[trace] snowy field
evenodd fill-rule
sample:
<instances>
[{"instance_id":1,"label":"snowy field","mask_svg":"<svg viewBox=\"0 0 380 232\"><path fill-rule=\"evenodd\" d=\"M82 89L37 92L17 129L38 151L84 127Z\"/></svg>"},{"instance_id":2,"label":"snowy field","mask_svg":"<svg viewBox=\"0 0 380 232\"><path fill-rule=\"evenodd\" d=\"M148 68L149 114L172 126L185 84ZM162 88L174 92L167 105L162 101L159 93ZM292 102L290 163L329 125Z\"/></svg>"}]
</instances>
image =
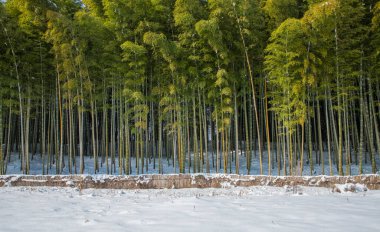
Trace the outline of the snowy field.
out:
<instances>
[{"instance_id":1,"label":"snowy field","mask_svg":"<svg viewBox=\"0 0 380 232\"><path fill-rule=\"evenodd\" d=\"M332 193L331 189L303 187L293 188L258 187L222 189L193 189L133 190L100 190L90 189L82 190L71 188L60 188L2 187L0 191L0 231L8 232L17 231L127 231L177 231L287 231L291 232L302 231L341 231L350 232L380 231L380 191L363 191L360 187L356 193Z\"/></svg>"}]
</instances>

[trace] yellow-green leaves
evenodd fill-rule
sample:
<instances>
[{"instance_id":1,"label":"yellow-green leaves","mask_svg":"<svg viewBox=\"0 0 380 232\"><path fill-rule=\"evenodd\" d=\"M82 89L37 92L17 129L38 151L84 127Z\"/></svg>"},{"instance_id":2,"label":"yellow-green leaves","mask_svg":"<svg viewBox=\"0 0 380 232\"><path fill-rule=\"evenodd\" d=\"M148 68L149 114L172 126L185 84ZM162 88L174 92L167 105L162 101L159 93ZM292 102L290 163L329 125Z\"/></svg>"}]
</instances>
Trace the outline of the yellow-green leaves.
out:
<instances>
[{"instance_id":1,"label":"yellow-green leaves","mask_svg":"<svg viewBox=\"0 0 380 232\"><path fill-rule=\"evenodd\" d=\"M223 84L227 84L226 77L227 77L227 73L225 69L220 69L217 71L215 84L217 87L221 87Z\"/></svg>"},{"instance_id":2,"label":"yellow-green leaves","mask_svg":"<svg viewBox=\"0 0 380 232\"><path fill-rule=\"evenodd\" d=\"M265 64L268 75L272 109L287 128L292 131L297 124L303 124L305 118L307 114L307 110L305 106L306 92L307 87L311 82L306 81L309 64L309 58L308 43L304 39L306 35L302 21L297 19L287 19L273 32L270 41L271 43L267 46Z\"/></svg>"},{"instance_id":3,"label":"yellow-green leaves","mask_svg":"<svg viewBox=\"0 0 380 232\"><path fill-rule=\"evenodd\" d=\"M380 55L380 2L378 2L375 6L373 12L374 17L372 19L372 25L371 30L373 34L372 36L373 40L372 44L375 49L374 54L375 58L378 58ZM378 67L380 66L379 64L378 64L375 65Z\"/></svg>"},{"instance_id":4,"label":"yellow-green leaves","mask_svg":"<svg viewBox=\"0 0 380 232\"><path fill-rule=\"evenodd\" d=\"M134 43L130 41L125 41L121 46L124 52L123 55L123 59L124 61L129 60L133 60L136 56L140 58L140 57L146 53L146 49L142 46Z\"/></svg>"},{"instance_id":5,"label":"yellow-green leaves","mask_svg":"<svg viewBox=\"0 0 380 232\"><path fill-rule=\"evenodd\" d=\"M197 23L195 24L195 28L198 34L203 38L207 40L209 45L213 48L214 52L218 54L222 59L226 59L228 58L226 49L224 44L223 43L223 37L222 33L219 29L218 21L214 18L213 18L209 20L201 20Z\"/></svg>"}]
</instances>

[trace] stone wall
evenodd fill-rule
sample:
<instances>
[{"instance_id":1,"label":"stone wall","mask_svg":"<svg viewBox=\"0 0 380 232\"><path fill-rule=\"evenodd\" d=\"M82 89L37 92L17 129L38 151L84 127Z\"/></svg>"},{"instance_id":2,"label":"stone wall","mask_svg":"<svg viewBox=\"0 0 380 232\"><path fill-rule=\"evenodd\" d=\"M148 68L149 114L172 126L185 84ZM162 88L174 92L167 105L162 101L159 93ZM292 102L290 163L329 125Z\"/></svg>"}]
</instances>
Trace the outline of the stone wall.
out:
<instances>
[{"instance_id":1,"label":"stone wall","mask_svg":"<svg viewBox=\"0 0 380 232\"><path fill-rule=\"evenodd\" d=\"M154 175L122 176L98 175L91 176L87 175L49 176L26 176L22 175L16 176L0 176L0 187L9 186L29 186L34 187L38 186L57 187L76 187L82 189L87 188L110 189L157 189L172 188L176 189L183 188L218 188L239 187L262 186L273 186L277 187L290 186L300 186L319 187L334 188L336 184L345 184L349 183L356 184L362 184L371 190L380 190L380 175L343 176L326 176L304 177L295 177L289 176L285 177L265 176L229 175L217 174L213 175L199 174L192 175L188 174L174 174L172 175Z\"/></svg>"}]
</instances>

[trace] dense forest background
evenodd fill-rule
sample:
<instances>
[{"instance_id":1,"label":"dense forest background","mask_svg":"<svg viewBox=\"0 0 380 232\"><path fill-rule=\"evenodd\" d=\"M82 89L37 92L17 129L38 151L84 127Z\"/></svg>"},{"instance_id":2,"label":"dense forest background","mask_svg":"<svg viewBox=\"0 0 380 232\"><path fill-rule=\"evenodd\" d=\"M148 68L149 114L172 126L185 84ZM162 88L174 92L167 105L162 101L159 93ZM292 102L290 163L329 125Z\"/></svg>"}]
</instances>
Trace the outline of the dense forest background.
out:
<instances>
[{"instance_id":1,"label":"dense forest background","mask_svg":"<svg viewBox=\"0 0 380 232\"><path fill-rule=\"evenodd\" d=\"M0 174L6 173L8 161L15 155L20 159L22 172L29 175L31 159L36 156L42 157L42 174L50 173L53 166L59 174L66 167L70 173L83 173L86 155L93 158L95 173L102 166L106 166L107 173L130 174L134 169L137 174L147 172L149 162L163 174L163 161L178 167L179 172L238 172L242 161L248 175L253 168L271 175L293 175L307 164L312 175L315 165L321 166L322 174L351 174L351 165L357 165L361 175L364 163L372 164L372 173L377 172L376 161L380 152L380 78L380 2L373 0L84 0L7 0L0 3L0 145ZM251 166L253 157L258 157L259 166ZM271 172L275 166L278 173Z\"/></svg>"}]
</instances>

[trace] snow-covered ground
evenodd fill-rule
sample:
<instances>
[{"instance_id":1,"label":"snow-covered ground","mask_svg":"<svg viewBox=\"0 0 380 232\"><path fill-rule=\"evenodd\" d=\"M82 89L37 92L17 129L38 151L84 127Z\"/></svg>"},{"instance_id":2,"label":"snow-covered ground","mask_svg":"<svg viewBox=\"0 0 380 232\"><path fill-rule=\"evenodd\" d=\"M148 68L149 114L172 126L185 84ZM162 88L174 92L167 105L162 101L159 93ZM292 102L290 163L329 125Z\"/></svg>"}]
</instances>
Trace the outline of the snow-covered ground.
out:
<instances>
[{"instance_id":1,"label":"snow-covered ground","mask_svg":"<svg viewBox=\"0 0 380 232\"><path fill-rule=\"evenodd\" d=\"M133 190L98 190L92 189L80 190L73 188L54 188L8 187L0 188L0 231L93 231L165 231L276 231L346 231L380 231L380 191L364 191L359 185L356 193L332 193L331 189L303 187L293 188L258 187L221 189L193 189ZM340 186L342 190L346 186Z\"/></svg>"}]
</instances>

